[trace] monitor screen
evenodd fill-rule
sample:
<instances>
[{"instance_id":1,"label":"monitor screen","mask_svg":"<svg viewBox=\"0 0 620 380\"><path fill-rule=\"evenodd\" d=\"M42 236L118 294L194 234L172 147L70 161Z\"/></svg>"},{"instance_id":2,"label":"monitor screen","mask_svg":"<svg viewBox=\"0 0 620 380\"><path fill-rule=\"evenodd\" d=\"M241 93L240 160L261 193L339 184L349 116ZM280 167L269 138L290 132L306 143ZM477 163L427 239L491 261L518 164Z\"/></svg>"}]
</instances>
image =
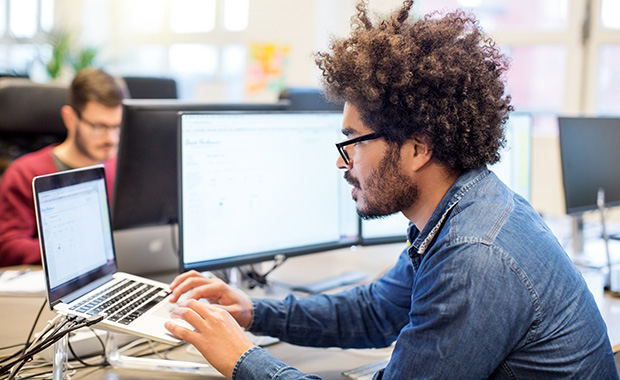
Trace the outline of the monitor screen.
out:
<instances>
[{"instance_id":1,"label":"monitor screen","mask_svg":"<svg viewBox=\"0 0 620 380\"><path fill-rule=\"evenodd\" d=\"M597 209L597 195L600 188L604 190L606 206L620 206L620 150L618 146L620 139L620 117L559 117L559 130L561 161L566 211L569 215Z\"/></svg>"},{"instance_id":2,"label":"monitor screen","mask_svg":"<svg viewBox=\"0 0 620 380\"><path fill-rule=\"evenodd\" d=\"M177 136L178 112L183 111L236 110L280 110L288 108L288 103L251 104L243 103L194 103L175 100L145 99L140 100L130 99L124 101L124 112L120 140L112 208L113 228L117 230L139 227L164 225L178 223L177 170Z\"/></svg>"},{"instance_id":3,"label":"monitor screen","mask_svg":"<svg viewBox=\"0 0 620 380\"><path fill-rule=\"evenodd\" d=\"M400 212L383 218L367 220L362 219L360 222L360 239L362 245L382 244L400 242L406 242L407 238L406 234L409 223L409 220Z\"/></svg>"},{"instance_id":4,"label":"monitor screen","mask_svg":"<svg viewBox=\"0 0 620 380\"><path fill-rule=\"evenodd\" d=\"M268 260L278 255L292 256L355 244L358 240L358 221L354 203L350 196L350 187L343 178L343 172L336 167L337 152L334 144L341 139L342 112L297 112L186 113L181 115L179 132L180 154L180 212L179 231L183 270L209 270Z\"/></svg>"},{"instance_id":5,"label":"monitor screen","mask_svg":"<svg viewBox=\"0 0 620 380\"><path fill-rule=\"evenodd\" d=\"M531 114L523 113L512 113L505 127L506 146L500 150L501 158L499 162L489 167L499 178L503 182L514 191L525 198L528 202L531 201L531 178L532 134L532 119Z\"/></svg>"}]
</instances>

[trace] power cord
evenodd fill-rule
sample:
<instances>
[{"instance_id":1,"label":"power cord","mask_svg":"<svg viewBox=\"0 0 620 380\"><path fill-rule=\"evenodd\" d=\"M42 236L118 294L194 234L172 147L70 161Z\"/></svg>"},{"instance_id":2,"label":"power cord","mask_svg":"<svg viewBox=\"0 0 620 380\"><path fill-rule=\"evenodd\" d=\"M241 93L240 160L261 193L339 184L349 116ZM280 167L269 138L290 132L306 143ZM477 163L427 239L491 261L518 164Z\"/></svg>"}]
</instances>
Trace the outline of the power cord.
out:
<instances>
[{"instance_id":1,"label":"power cord","mask_svg":"<svg viewBox=\"0 0 620 380\"><path fill-rule=\"evenodd\" d=\"M70 315L65 318L54 328L46 328L38 338L30 344L26 345L19 358L13 360L7 364L0 368L0 376L10 371L10 374L7 380L11 380L16 376L20 369L38 353L49 347L71 332L83 327L91 326L101 321L104 317L100 315L87 318Z\"/></svg>"},{"instance_id":2,"label":"power cord","mask_svg":"<svg viewBox=\"0 0 620 380\"><path fill-rule=\"evenodd\" d=\"M25 353L25 351L30 344L31 344L30 340L40 317L45 306L47 302L46 298L40 308L26 340L27 341L23 344L24 348L21 350L21 354ZM16 351L15 353L11 355L0 360L0 364L1 364L15 357L20 355L20 351ZM11 346L4 347L1 349L7 349L15 347L22 346L22 344L18 344Z\"/></svg>"},{"instance_id":3,"label":"power cord","mask_svg":"<svg viewBox=\"0 0 620 380\"><path fill-rule=\"evenodd\" d=\"M262 287L268 285L267 276L286 261L287 257L284 255L276 255L274 258L274 265L267 271L263 274L258 273L255 269L254 266L250 266L250 268L244 275L249 278L252 282L248 286L251 290L257 286Z\"/></svg>"},{"instance_id":4,"label":"power cord","mask_svg":"<svg viewBox=\"0 0 620 380\"><path fill-rule=\"evenodd\" d=\"M89 329L94 335L99 342L102 348L103 356L101 363L97 363L93 364L85 362L83 358L76 354L71 344L71 340L70 339L67 341L69 349L75 360L82 364L85 367L100 367L105 366L109 364L106 359L105 350L105 344L99 336L93 329L89 327Z\"/></svg>"}]
</instances>

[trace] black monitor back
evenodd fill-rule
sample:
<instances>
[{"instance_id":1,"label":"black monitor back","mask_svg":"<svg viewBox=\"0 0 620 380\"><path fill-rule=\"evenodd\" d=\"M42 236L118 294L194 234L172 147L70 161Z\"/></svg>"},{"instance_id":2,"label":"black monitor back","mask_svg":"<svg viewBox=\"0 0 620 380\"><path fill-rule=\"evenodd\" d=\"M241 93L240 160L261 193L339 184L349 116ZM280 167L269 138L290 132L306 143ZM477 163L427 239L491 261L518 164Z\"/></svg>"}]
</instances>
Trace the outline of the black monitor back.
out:
<instances>
[{"instance_id":1,"label":"black monitor back","mask_svg":"<svg viewBox=\"0 0 620 380\"><path fill-rule=\"evenodd\" d=\"M620 117L559 117L559 126L560 148L566 211L569 215L597 209L597 195L599 188L604 189L606 206L615 206L620 205Z\"/></svg>"},{"instance_id":2,"label":"black monitor back","mask_svg":"<svg viewBox=\"0 0 620 380\"><path fill-rule=\"evenodd\" d=\"M124 112L120 140L113 200L113 226L115 230L156 225L173 224L178 222L177 174L177 137L178 113L183 111L286 110L289 106L288 102L258 104L252 103L199 103L174 100L141 100L129 99L124 101Z\"/></svg>"}]
</instances>

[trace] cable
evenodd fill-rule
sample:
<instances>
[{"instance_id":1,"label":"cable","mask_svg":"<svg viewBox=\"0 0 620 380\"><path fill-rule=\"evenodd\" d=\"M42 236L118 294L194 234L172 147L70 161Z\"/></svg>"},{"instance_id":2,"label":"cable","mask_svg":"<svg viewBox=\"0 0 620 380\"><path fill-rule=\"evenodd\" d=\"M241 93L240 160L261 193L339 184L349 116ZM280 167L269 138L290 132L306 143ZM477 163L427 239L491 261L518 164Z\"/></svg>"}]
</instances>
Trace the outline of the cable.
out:
<instances>
[{"instance_id":1,"label":"cable","mask_svg":"<svg viewBox=\"0 0 620 380\"><path fill-rule=\"evenodd\" d=\"M101 344L103 355L102 353L103 358L101 363L91 364L86 362L81 358L77 355L72 346L70 340L67 340L68 346L69 349L75 360L77 361L86 367L102 367L107 365L108 363L106 359L105 350L105 345L99 336L93 329L89 327L89 329L95 336L100 343Z\"/></svg>"},{"instance_id":2,"label":"cable","mask_svg":"<svg viewBox=\"0 0 620 380\"><path fill-rule=\"evenodd\" d=\"M258 273L253 266L250 266L250 270L243 274L253 281L255 283L249 284L248 288L252 289L256 286L262 287L267 285L267 276L286 261L287 257L284 255L276 255L274 258L274 265L268 271L263 274Z\"/></svg>"},{"instance_id":3,"label":"cable","mask_svg":"<svg viewBox=\"0 0 620 380\"><path fill-rule=\"evenodd\" d=\"M71 315L60 322L58 326L44 339L38 345L34 346L34 341L24 352L19 358L0 368L0 376L10 370L11 370L11 375L7 380L12 379L23 366L26 362L31 360L33 356L49 347L69 333L83 327L90 326L99 322L104 318L100 315L88 318L78 317ZM70 324L68 328L66 324Z\"/></svg>"},{"instance_id":4,"label":"cable","mask_svg":"<svg viewBox=\"0 0 620 380\"><path fill-rule=\"evenodd\" d=\"M11 371L7 380L12 380L26 363L31 360L34 355L39 352L48 347L64 336L67 329L58 334L58 333L68 322L75 323L74 319L65 318L54 330L51 334L51 341L49 337L38 346L31 348L31 345L27 345L22 352L22 356L0 369L0 375L10 370ZM54 340L57 335L58 339ZM49 341L53 342L48 344Z\"/></svg>"},{"instance_id":5,"label":"cable","mask_svg":"<svg viewBox=\"0 0 620 380\"><path fill-rule=\"evenodd\" d=\"M0 360L0 364L1 364L19 355L24 353L28 347L31 343L30 340L40 317L45 306L47 302L47 299L45 299L38 312L34 322L26 340L24 344L23 350L19 350L11 355ZM10 346L1 349L6 349L23 345L18 343L18 345Z\"/></svg>"},{"instance_id":6,"label":"cable","mask_svg":"<svg viewBox=\"0 0 620 380\"><path fill-rule=\"evenodd\" d=\"M35 329L36 325L45 306L47 302L47 299L45 299L38 312L34 322L28 335L23 352L24 353L26 352L27 348L30 344L30 340Z\"/></svg>"}]
</instances>

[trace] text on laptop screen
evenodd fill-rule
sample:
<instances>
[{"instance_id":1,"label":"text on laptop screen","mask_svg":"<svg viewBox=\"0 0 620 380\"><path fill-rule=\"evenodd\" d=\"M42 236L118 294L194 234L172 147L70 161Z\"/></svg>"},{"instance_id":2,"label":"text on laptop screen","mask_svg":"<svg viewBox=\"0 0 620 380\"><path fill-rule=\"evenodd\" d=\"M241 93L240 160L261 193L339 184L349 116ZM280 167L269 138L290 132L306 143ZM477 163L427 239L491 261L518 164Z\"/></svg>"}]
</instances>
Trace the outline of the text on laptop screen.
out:
<instances>
[{"instance_id":1,"label":"text on laptop screen","mask_svg":"<svg viewBox=\"0 0 620 380\"><path fill-rule=\"evenodd\" d=\"M288 255L305 253L313 247L321 246L325 249L357 242L358 235L357 218L354 203L350 196L350 186L344 181L342 172L336 166L337 152L333 144L341 139L342 113L289 112L243 113L182 114L181 119L181 223L181 241L184 268L208 269L231 266L246 262L266 260L278 253Z\"/></svg>"},{"instance_id":2,"label":"text on laptop screen","mask_svg":"<svg viewBox=\"0 0 620 380\"><path fill-rule=\"evenodd\" d=\"M105 183L103 179L95 180L43 192L39 195L41 224L45 235L43 242L47 256L46 266L49 273L50 288L54 288L68 281L102 266L114 259L113 244L110 235L109 215L105 195Z\"/></svg>"}]
</instances>

